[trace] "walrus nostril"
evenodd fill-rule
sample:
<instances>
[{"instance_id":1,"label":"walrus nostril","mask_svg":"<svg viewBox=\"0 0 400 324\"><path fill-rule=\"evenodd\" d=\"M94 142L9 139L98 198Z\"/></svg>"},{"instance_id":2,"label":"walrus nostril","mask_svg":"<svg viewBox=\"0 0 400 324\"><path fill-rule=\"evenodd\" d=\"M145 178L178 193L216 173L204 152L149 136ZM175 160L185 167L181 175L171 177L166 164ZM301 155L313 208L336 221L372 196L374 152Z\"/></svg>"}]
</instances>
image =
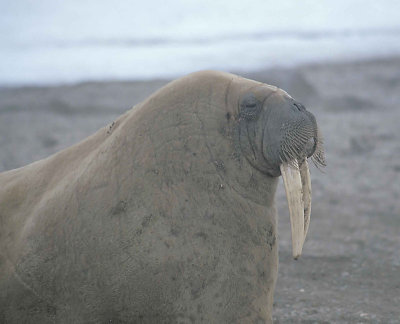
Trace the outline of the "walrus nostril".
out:
<instances>
[{"instance_id":1,"label":"walrus nostril","mask_svg":"<svg viewBox=\"0 0 400 324\"><path fill-rule=\"evenodd\" d=\"M299 111L304 111L305 109L305 108L302 104L295 102L293 102L293 106Z\"/></svg>"}]
</instances>

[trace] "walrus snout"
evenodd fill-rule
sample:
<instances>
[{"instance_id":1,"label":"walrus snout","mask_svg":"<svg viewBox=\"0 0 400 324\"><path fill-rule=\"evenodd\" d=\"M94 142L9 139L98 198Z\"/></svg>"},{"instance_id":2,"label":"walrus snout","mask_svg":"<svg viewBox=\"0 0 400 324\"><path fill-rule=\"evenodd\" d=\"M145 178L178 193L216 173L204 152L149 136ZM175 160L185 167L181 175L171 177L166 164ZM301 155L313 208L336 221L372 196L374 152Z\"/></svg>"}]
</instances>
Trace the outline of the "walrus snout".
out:
<instances>
[{"instance_id":1,"label":"walrus snout","mask_svg":"<svg viewBox=\"0 0 400 324\"><path fill-rule=\"evenodd\" d=\"M326 166L321 136L314 116L306 110L304 106L300 104L292 103L297 110L293 118L282 127L283 133L282 139L280 145L280 169L284 184L289 208L292 236L292 251L294 259L298 259L301 254L309 226L311 213L311 198L312 194L311 185L311 179L307 159L311 158L316 166Z\"/></svg>"},{"instance_id":2,"label":"walrus snout","mask_svg":"<svg viewBox=\"0 0 400 324\"><path fill-rule=\"evenodd\" d=\"M288 202L292 232L292 248L293 256L296 260L301 254L310 223L311 207L311 179L307 159L311 158L316 166L326 166L325 162L322 138L314 115L284 91L277 88L259 87L249 92L244 94L239 102L239 125L237 129L240 142L241 153L255 169L270 177L278 177L282 175Z\"/></svg>"},{"instance_id":3,"label":"walrus snout","mask_svg":"<svg viewBox=\"0 0 400 324\"><path fill-rule=\"evenodd\" d=\"M285 93L278 91L264 102L263 116L259 118L259 123L263 123L261 127L263 134L261 147L263 151L264 160L257 165L260 169L263 162L269 176L276 177L282 175L288 203L292 233L292 248L293 256L296 260L301 254L310 223L311 207L311 178L307 159L311 158L316 166L325 166L323 143L314 115L308 111L304 106ZM253 132L246 133L251 137Z\"/></svg>"}]
</instances>

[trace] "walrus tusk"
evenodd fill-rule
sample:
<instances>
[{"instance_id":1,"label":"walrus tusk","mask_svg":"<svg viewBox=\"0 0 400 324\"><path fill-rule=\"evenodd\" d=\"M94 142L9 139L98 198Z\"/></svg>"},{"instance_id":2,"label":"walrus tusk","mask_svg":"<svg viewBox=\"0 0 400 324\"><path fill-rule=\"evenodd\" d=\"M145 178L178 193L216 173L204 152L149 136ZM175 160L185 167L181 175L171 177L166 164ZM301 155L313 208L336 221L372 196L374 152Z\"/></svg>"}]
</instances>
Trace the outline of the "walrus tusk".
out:
<instances>
[{"instance_id":1,"label":"walrus tusk","mask_svg":"<svg viewBox=\"0 0 400 324\"><path fill-rule=\"evenodd\" d=\"M310 173L307 160L305 159L300 165L299 167L302 185L303 196L304 210L304 242L306 237L308 230L310 222L311 206L311 180Z\"/></svg>"},{"instance_id":2,"label":"walrus tusk","mask_svg":"<svg viewBox=\"0 0 400 324\"><path fill-rule=\"evenodd\" d=\"M310 222L311 204L311 186L310 175L307 161L306 160L299 165L298 160L293 160L290 164L286 163L282 163L280 167L288 202L290 216L292 237L292 251L294 259L296 259L301 255L303 246Z\"/></svg>"}]
</instances>

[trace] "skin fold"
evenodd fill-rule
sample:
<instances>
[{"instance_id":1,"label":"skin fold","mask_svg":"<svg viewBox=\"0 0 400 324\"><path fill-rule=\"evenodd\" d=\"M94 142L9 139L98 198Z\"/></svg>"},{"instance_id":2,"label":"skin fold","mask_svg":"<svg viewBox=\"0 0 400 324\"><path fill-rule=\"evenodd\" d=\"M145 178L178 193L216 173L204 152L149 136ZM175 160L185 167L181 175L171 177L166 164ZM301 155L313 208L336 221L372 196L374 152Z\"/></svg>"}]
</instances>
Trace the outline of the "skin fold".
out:
<instances>
[{"instance_id":1,"label":"skin fold","mask_svg":"<svg viewBox=\"0 0 400 324\"><path fill-rule=\"evenodd\" d=\"M81 142L48 158L18 169L0 174L0 323L272 323L273 294L278 271L277 230L277 215L274 200L281 164L297 158L300 162L310 156L319 164L324 164L322 146L315 118L302 106L281 89L226 73L207 71L192 74L170 83L130 110L113 123Z\"/></svg>"}]
</instances>

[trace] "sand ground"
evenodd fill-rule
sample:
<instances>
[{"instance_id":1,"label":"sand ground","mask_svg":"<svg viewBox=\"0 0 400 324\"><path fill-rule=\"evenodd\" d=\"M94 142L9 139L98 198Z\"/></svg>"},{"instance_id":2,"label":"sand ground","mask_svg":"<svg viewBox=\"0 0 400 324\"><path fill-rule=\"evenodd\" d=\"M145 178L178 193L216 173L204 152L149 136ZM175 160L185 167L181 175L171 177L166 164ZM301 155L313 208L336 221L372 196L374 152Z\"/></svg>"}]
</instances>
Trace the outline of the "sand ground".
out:
<instances>
[{"instance_id":1,"label":"sand ground","mask_svg":"<svg viewBox=\"0 0 400 324\"><path fill-rule=\"evenodd\" d=\"M328 166L323 173L315 168L311 168L313 192L312 219L302 258L297 261L292 260L289 217L282 184L278 191L280 266L275 298L274 318L276 323L400 323L400 58L370 61L311 65L290 69L279 69L241 74L247 77L276 85L286 90L315 114L325 139L326 155ZM45 157L83 139L99 128L111 122L119 115L166 83L166 79L140 82L92 82L73 85L52 87L0 88L0 171L16 168Z\"/></svg>"}]
</instances>

